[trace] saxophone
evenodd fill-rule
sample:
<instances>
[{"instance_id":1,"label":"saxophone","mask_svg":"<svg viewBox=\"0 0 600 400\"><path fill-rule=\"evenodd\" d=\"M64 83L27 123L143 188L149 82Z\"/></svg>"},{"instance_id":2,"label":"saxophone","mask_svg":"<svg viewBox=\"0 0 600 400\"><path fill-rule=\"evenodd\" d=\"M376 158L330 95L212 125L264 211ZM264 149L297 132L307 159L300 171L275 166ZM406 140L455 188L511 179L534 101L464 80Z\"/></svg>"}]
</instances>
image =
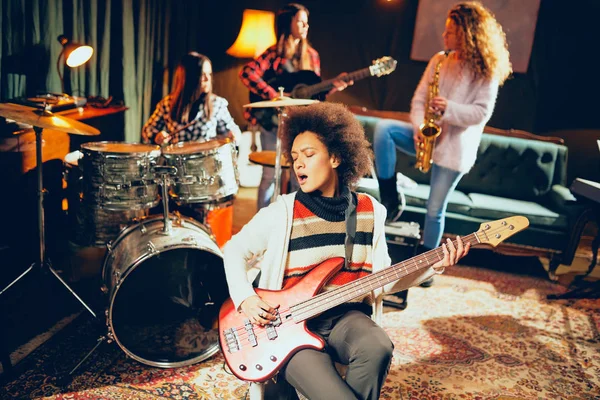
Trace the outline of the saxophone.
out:
<instances>
[{"instance_id":1,"label":"saxophone","mask_svg":"<svg viewBox=\"0 0 600 400\"><path fill-rule=\"evenodd\" d=\"M448 56L448 52L444 52L445 57L436 64L432 81L429 83L427 100L425 106L425 111L424 122L420 125L419 129L423 139L418 145L416 152L416 162L415 167L424 173L428 172L432 163L432 157L435 146L436 139L442 132L441 126L436 123L440 116L439 114L435 113L430 110L430 103L432 99L438 95L439 89L439 75L442 64Z\"/></svg>"}]
</instances>

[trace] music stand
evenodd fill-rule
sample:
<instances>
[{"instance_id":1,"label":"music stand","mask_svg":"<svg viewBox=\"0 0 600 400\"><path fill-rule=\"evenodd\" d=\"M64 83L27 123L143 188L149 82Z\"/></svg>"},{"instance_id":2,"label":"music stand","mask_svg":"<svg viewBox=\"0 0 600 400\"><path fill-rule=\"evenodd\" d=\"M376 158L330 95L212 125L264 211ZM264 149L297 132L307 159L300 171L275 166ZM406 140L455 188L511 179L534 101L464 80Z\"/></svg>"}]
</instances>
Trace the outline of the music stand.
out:
<instances>
[{"instance_id":1,"label":"music stand","mask_svg":"<svg viewBox=\"0 0 600 400\"><path fill-rule=\"evenodd\" d=\"M42 149L42 137L44 128L48 128L76 134L91 135L98 135L100 132L96 129L80 122L60 116L55 115L45 109L43 110L11 104L2 104L0 107L0 116L33 126L36 138L36 156L37 202L38 244L38 249L37 260L32 263L26 270L10 283L0 292L0 296L29 273L35 270L43 273L49 271L96 319L96 314L75 292L60 276L57 272L51 265L50 260L46 258L45 250L44 211L43 198L44 194L43 183L43 175L42 168L43 164Z\"/></svg>"}]
</instances>

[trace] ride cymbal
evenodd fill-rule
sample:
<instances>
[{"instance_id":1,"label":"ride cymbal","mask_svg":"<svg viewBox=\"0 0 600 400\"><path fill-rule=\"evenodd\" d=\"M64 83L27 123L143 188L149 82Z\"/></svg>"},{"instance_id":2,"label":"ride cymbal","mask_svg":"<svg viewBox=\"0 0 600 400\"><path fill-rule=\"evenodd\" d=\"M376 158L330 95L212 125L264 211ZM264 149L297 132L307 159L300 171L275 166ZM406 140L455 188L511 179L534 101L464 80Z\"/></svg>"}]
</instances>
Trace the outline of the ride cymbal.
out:
<instances>
[{"instance_id":1,"label":"ride cymbal","mask_svg":"<svg viewBox=\"0 0 600 400\"><path fill-rule=\"evenodd\" d=\"M11 103L0 103L0 116L21 123L44 129L51 129L79 135L92 136L99 135L100 131L93 127L73 119L54 114L37 108L29 107Z\"/></svg>"}]
</instances>

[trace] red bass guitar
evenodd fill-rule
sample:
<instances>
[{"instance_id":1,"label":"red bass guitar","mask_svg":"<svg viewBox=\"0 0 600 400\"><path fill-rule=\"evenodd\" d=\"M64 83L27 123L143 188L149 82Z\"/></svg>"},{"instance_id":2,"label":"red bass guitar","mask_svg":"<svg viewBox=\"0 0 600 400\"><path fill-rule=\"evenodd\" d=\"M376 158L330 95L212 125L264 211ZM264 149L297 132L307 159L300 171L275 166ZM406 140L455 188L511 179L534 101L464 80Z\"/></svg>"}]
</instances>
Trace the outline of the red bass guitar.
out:
<instances>
[{"instance_id":1,"label":"red bass guitar","mask_svg":"<svg viewBox=\"0 0 600 400\"><path fill-rule=\"evenodd\" d=\"M427 268L443 258L443 249L439 247L432 250L327 292L316 295L328 280L343 266L344 259L340 257L327 260L316 267L294 286L285 290L276 291L256 289L257 294L266 301L272 304L279 304L277 321L262 327L254 324L241 312L236 311L230 298L221 306L219 317L219 341L225 359L233 374L242 380L260 382L270 379L290 358L296 352L304 348L323 349L325 344L321 338L307 329L306 321L336 306L363 295L422 269ZM482 224L478 231L462 238L464 243L469 243L473 246L484 245L495 246L507 238L524 229L529 225L528 219L522 216L516 216Z\"/></svg>"}]
</instances>

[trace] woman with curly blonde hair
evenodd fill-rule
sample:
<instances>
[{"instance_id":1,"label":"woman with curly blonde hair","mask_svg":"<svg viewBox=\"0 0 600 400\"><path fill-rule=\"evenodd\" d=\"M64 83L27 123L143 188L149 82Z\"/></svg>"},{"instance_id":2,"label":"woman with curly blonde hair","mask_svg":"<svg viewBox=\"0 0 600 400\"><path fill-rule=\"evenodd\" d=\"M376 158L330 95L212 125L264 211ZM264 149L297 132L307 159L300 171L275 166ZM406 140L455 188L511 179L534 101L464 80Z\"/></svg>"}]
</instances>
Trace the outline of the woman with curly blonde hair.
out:
<instances>
[{"instance_id":1,"label":"woman with curly blonde hair","mask_svg":"<svg viewBox=\"0 0 600 400\"><path fill-rule=\"evenodd\" d=\"M468 172L474 164L483 129L493 112L499 86L503 84L512 71L505 34L492 13L478 2L470 1L457 3L449 10L443 35L445 50L434 55L429 62L413 96L410 114L411 123L392 120L382 120L377 124L374 134L374 153L381 200L388 212L388 220L397 219L399 202L395 170L396 148L409 155L414 156L416 147L422 139L419 127L424 121L429 85L434 76L436 68L440 62L438 95L429 101L429 111L437 116L437 123L442 129L441 135L437 138L431 171L430 188L424 225L423 240L424 251L437 247L444 231L445 214L449 197L464 174Z\"/></svg>"}]
</instances>

